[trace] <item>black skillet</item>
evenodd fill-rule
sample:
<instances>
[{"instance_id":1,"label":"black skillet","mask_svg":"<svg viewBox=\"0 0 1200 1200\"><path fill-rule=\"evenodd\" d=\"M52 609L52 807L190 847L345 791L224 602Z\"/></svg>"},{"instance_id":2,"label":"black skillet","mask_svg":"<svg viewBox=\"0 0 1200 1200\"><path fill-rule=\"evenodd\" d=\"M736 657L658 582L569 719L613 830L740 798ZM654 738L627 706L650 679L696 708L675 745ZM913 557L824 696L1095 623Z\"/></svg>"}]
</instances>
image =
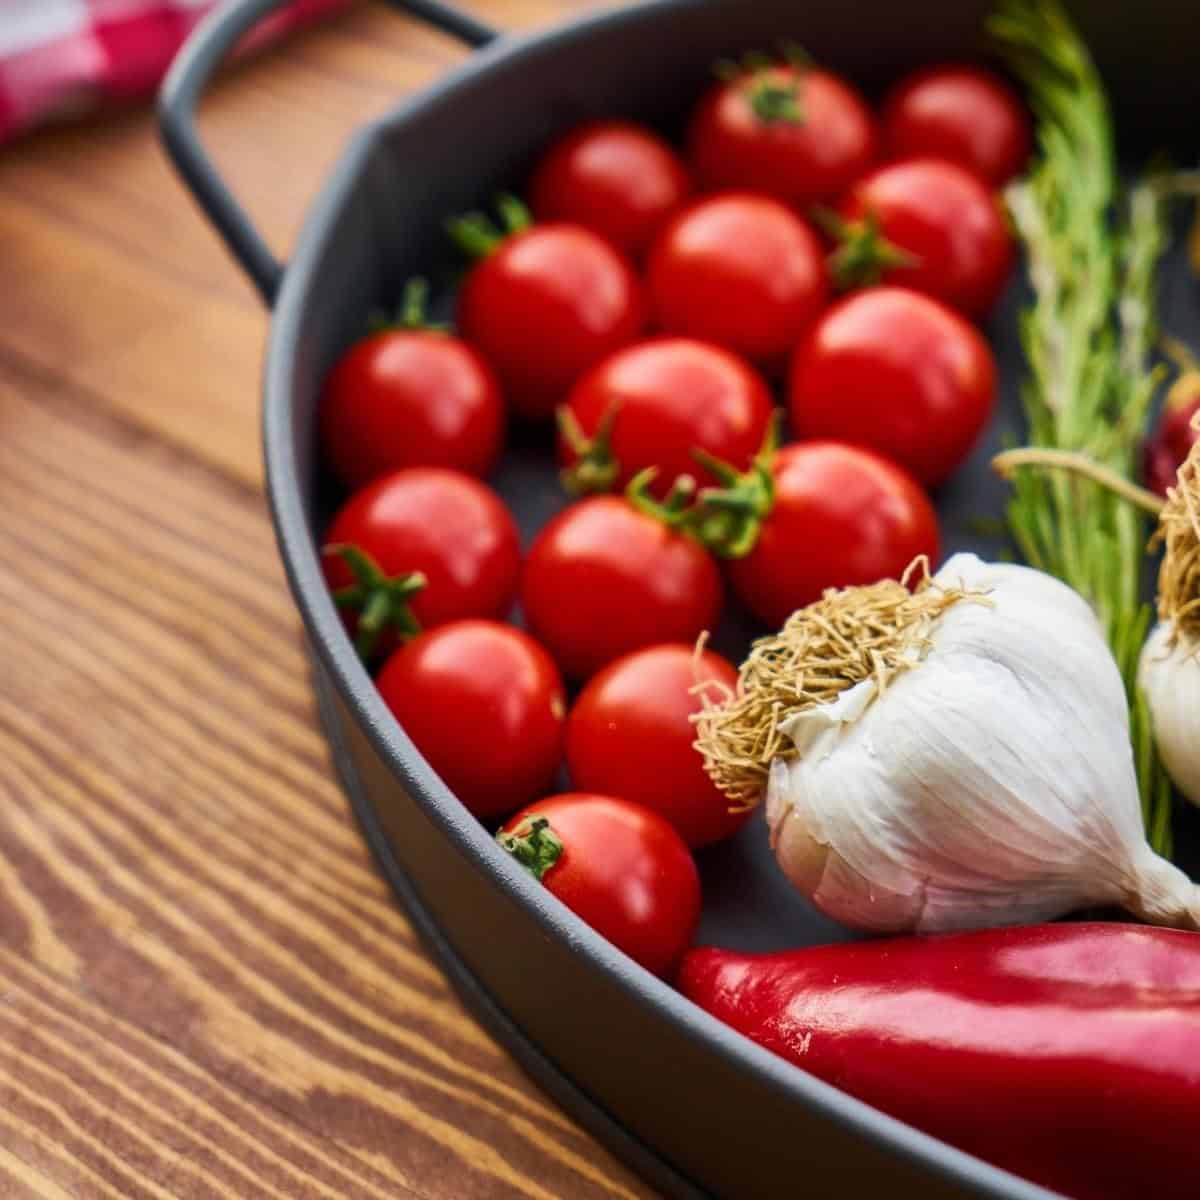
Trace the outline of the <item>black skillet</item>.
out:
<instances>
[{"instance_id":1,"label":"black skillet","mask_svg":"<svg viewBox=\"0 0 1200 1200\"><path fill-rule=\"evenodd\" d=\"M674 134L717 58L793 40L873 93L913 65L983 54L985 0L657 0L590 15L526 36L500 36L477 19L434 0L397 0L396 6L477 50L465 63L353 136L310 213L286 269L276 260L216 173L197 139L193 117L200 94L235 40L281 1L240 0L206 21L181 54L162 92L162 125L167 144L185 180L273 312L264 379L264 440L269 494L282 558L304 623L321 714L343 784L380 866L433 953L479 1019L558 1102L667 1195L748 1200L792 1194L922 1200L970 1197L1027 1200L1052 1195L875 1111L770 1055L714 1021L595 935L509 859L436 777L381 703L356 656L323 584L317 553L319 525L338 497L318 468L313 421L322 378L378 307L395 303L403 280L416 273L453 278L441 226L445 216L478 207L502 187L515 187L548 137L586 116L632 114ZM1196 7L1181 0L1077 0L1074 12L1104 73L1122 123L1120 143L1135 164L1159 146L1183 143L1200 101ZM846 937L791 893L768 860L763 826L756 820L733 843L701 856L706 904L701 939L745 948L774 948ZM1006 431L1019 431L1015 313L1021 289L1015 284L987 329L1005 380L1000 413L987 441L937 499L948 549L997 550L974 532L978 517L1000 515L1004 492L985 464ZM517 436L493 481L529 534L563 503L544 435ZM1195 303L1180 262L1165 273L1169 319L1195 325ZM736 657L755 630L736 616L720 634L723 647Z\"/></svg>"}]
</instances>

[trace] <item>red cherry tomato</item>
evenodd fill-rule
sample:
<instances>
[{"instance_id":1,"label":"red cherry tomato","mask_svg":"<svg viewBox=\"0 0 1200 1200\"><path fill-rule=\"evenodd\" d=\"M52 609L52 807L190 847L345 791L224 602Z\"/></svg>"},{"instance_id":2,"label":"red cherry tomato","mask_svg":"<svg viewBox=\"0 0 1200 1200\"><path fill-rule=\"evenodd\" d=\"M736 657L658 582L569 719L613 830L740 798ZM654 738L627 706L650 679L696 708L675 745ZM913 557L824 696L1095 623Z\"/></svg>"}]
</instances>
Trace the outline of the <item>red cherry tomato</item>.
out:
<instances>
[{"instance_id":1,"label":"red cherry tomato","mask_svg":"<svg viewBox=\"0 0 1200 1200\"><path fill-rule=\"evenodd\" d=\"M525 417L549 417L578 377L594 363L637 337L643 327L643 305L638 282L629 264L601 237L577 225L551 224L533 227L508 236L470 271L458 296L458 322L463 336L476 345L500 376L510 406Z\"/></svg>"},{"instance_id":2,"label":"red cherry tomato","mask_svg":"<svg viewBox=\"0 0 1200 1200\"><path fill-rule=\"evenodd\" d=\"M1030 119L1018 95L1006 82L990 72L974 66L947 64L926 68L902 79L889 94L882 109L882 121L886 154L895 159L936 156L965 166L993 186L1000 187L1021 171L1031 151L1032 137Z\"/></svg>"},{"instance_id":3,"label":"red cherry tomato","mask_svg":"<svg viewBox=\"0 0 1200 1200\"><path fill-rule=\"evenodd\" d=\"M1178 470L1188 456L1193 445L1200 440L1200 426L1196 423L1200 415L1200 397L1196 397L1189 403L1181 407L1164 410L1152 436L1146 440L1143 450L1143 469L1146 486L1163 497L1178 483Z\"/></svg>"},{"instance_id":4,"label":"red cherry tomato","mask_svg":"<svg viewBox=\"0 0 1200 1200\"><path fill-rule=\"evenodd\" d=\"M886 281L932 295L976 319L987 315L1006 283L1013 263L1013 244L996 197L974 175L952 163L926 157L881 167L859 180L845 198L839 213L851 236L834 258L835 276L839 265L846 269L846 283ZM911 260L906 264L890 265L871 251L875 237L883 238L885 253L899 251Z\"/></svg>"},{"instance_id":5,"label":"red cherry tomato","mask_svg":"<svg viewBox=\"0 0 1200 1200\"><path fill-rule=\"evenodd\" d=\"M483 620L465 620L425 632L390 656L376 680L381 697L430 765L469 810L481 818L509 813L550 786L560 762L565 704L562 681L550 657L528 635L510 626Z\"/></svg>"},{"instance_id":6,"label":"red cherry tomato","mask_svg":"<svg viewBox=\"0 0 1200 1200\"><path fill-rule=\"evenodd\" d=\"M994 402L995 364L990 350L978 331L957 314L931 298L900 287L880 287L857 293L834 305L817 324L797 352L791 371L789 405L793 434L799 438L829 438L869 447L901 464L927 486L942 482L965 458L988 419Z\"/></svg>"},{"instance_id":7,"label":"red cherry tomato","mask_svg":"<svg viewBox=\"0 0 1200 1200\"><path fill-rule=\"evenodd\" d=\"M559 462L572 469L578 491L596 491L623 488L647 466L660 469L652 489L661 496L679 475L692 474L698 481L711 482L711 477L696 463L689 451L698 447L745 470L763 440L772 410L772 397L764 380L744 360L716 346L687 338L665 337L644 341L617 352L587 373L572 389L560 421Z\"/></svg>"},{"instance_id":8,"label":"red cherry tomato","mask_svg":"<svg viewBox=\"0 0 1200 1200\"><path fill-rule=\"evenodd\" d=\"M729 561L729 576L736 592L758 617L772 627L779 627L793 611L817 600L826 588L873 583L888 577L900 578L913 559L923 554L935 565L940 553L938 522L931 504L919 485L903 469L869 451L834 442L815 441L789 444L778 451L773 461L774 503L748 556Z\"/></svg>"},{"instance_id":9,"label":"red cherry tomato","mask_svg":"<svg viewBox=\"0 0 1200 1200\"><path fill-rule=\"evenodd\" d=\"M325 385L320 414L320 438L327 461L338 478L349 488L360 487L390 470L414 466L442 466L481 476L489 472L499 454L503 430L503 410L498 381L480 355L463 341L444 332L420 328L394 328L368 336L351 347L336 366Z\"/></svg>"},{"instance_id":10,"label":"red cherry tomato","mask_svg":"<svg viewBox=\"0 0 1200 1200\"><path fill-rule=\"evenodd\" d=\"M599 495L572 505L544 527L529 550L521 582L521 601L530 630L545 645L568 677L585 678L615 658L646 645L665 641L694 642L701 632L714 626L720 610L722 588L718 568L701 545L621 497Z\"/></svg>"},{"instance_id":11,"label":"red cherry tomato","mask_svg":"<svg viewBox=\"0 0 1200 1200\"><path fill-rule=\"evenodd\" d=\"M571 222L594 231L633 259L641 258L661 223L684 202L692 189L687 170L672 148L652 130L629 121L605 120L581 124L551 147L534 172L530 186L531 205L537 220Z\"/></svg>"},{"instance_id":12,"label":"red cherry tomato","mask_svg":"<svg viewBox=\"0 0 1200 1200\"><path fill-rule=\"evenodd\" d=\"M736 188L769 194L805 210L813 204L830 204L874 162L878 151L878 131L874 117L858 92L838 76L816 68L782 65L744 72L713 87L702 99L692 119L688 135L689 160L698 183L706 189Z\"/></svg>"},{"instance_id":13,"label":"red cherry tomato","mask_svg":"<svg viewBox=\"0 0 1200 1200\"><path fill-rule=\"evenodd\" d=\"M387 474L353 495L336 515L327 532L322 564L329 587L336 592L355 587L361 592L353 605L342 608L352 633L361 633L360 618L374 609L379 615L369 632L380 653L395 646L394 631L411 632L402 608L404 597L393 594L396 581L416 571L425 577L425 587L410 599L412 614L423 628L430 628L464 617L502 617L513 604L519 570L519 532L506 508L492 491L474 478L441 468L412 468ZM361 578L338 547L355 547L367 558L369 579Z\"/></svg>"},{"instance_id":14,"label":"red cherry tomato","mask_svg":"<svg viewBox=\"0 0 1200 1200\"><path fill-rule=\"evenodd\" d=\"M1194 443L1200 440L1200 361L1187 345L1168 336L1161 339L1165 354L1173 361L1179 372L1168 391L1160 415L1152 432L1143 444L1143 475L1147 487L1165 497L1169 488L1176 486L1178 470L1188 456Z\"/></svg>"},{"instance_id":15,"label":"red cherry tomato","mask_svg":"<svg viewBox=\"0 0 1200 1200\"><path fill-rule=\"evenodd\" d=\"M1147 487L1165 497L1169 489L1176 485L1179 468L1187 458L1193 445L1200 440L1200 395L1195 395L1177 405L1165 407L1152 435L1146 442L1143 451L1143 470Z\"/></svg>"},{"instance_id":16,"label":"red cherry tomato","mask_svg":"<svg viewBox=\"0 0 1200 1200\"><path fill-rule=\"evenodd\" d=\"M566 793L535 802L506 822L497 840L574 913L647 970L668 978L692 940L699 914L701 885L691 854L673 828L658 814L624 799L584 793Z\"/></svg>"},{"instance_id":17,"label":"red cherry tomato","mask_svg":"<svg viewBox=\"0 0 1200 1200\"><path fill-rule=\"evenodd\" d=\"M730 812L728 800L718 791L704 770L703 761L693 744L696 734L690 717L702 709L701 699L693 690L697 683L713 681L733 690L738 672L727 660L708 650L697 656L691 646L669 644L647 648L616 660L591 679L576 701L567 722L566 758L573 785L581 789L617 795L649 807L667 819L691 847L701 847L728 837L744 824L750 811Z\"/></svg>"},{"instance_id":18,"label":"red cherry tomato","mask_svg":"<svg viewBox=\"0 0 1200 1200\"><path fill-rule=\"evenodd\" d=\"M654 313L663 329L713 341L759 361L774 362L784 357L826 304L828 290L823 248L817 235L786 206L768 197L739 193L728 193L698 201L673 218L654 245L648 264L648 286Z\"/></svg>"}]
</instances>

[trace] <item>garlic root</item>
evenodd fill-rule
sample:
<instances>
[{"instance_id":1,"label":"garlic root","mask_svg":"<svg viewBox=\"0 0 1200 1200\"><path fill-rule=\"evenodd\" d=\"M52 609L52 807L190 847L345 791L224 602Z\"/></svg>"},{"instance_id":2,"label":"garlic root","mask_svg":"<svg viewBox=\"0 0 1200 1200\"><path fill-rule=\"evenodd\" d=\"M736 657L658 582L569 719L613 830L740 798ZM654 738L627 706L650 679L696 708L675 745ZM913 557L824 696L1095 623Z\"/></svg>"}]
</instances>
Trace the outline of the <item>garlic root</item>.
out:
<instances>
[{"instance_id":1,"label":"garlic root","mask_svg":"<svg viewBox=\"0 0 1200 1200\"><path fill-rule=\"evenodd\" d=\"M1172 623L1174 637L1188 641L1200 651L1200 441L1192 448L1178 472L1176 484L1169 492L1159 518L1159 527L1151 544L1162 543L1165 549L1158 582L1158 614L1161 621ZM1200 426L1200 416L1194 424Z\"/></svg>"},{"instance_id":2,"label":"garlic root","mask_svg":"<svg viewBox=\"0 0 1200 1200\"><path fill-rule=\"evenodd\" d=\"M903 581L887 580L865 587L827 590L822 599L793 614L778 633L756 641L740 670L737 694L715 703L703 692L704 708L696 718L698 746L709 776L736 808L752 808L760 802L772 762L792 758L798 751L781 732L781 722L793 713L834 700L840 693L865 679L875 678L881 695L892 678L913 664L928 645L928 632L935 617L968 595L963 590L932 585L927 559L919 558L910 565Z\"/></svg>"}]
</instances>

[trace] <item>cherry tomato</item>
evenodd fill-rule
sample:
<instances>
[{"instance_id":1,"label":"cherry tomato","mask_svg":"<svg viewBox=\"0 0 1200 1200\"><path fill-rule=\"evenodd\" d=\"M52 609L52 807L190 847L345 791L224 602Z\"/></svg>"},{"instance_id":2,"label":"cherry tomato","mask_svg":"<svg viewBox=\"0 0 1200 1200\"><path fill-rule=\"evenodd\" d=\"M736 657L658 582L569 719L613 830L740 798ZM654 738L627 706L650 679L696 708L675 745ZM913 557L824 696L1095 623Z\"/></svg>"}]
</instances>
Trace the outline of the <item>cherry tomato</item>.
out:
<instances>
[{"instance_id":1,"label":"cherry tomato","mask_svg":"<svg viewBox=\"0 0 1200 1200\"><path fill-rule=\"evenodd\" d=\"M1187 458L1194 443L1200 440L1200 395L1193 395L1178 404L1165 406L1151 437L1147 439L1143 449L1143 469L1146 486L1165 498L1169 489L1176 485L1179 468Z\"/></svg>"},{"instance_id":2,"label":"cherry tomato","mask_svg":"<svg viewBox=\"0 0 1200 1200\"><path fill-rule=\"evenodd\" d=\"M765 193L806 210L812 204L831 204L877 157L879 135L874 117L858 92L838 76L816 68L780 65L745 71L714 86L701 101L691 121L688 137L689 160L698 183L708 190L735 188Z\"/></svg>"},{"instance_id":3,"label":"cherry tomato","mask_svg":"<svg viewBox=\"0 0 1200 1200\"><path fill-rule=\"evenodd\" d=\"M702 449L745 469L763 440L772 409L772 397L764 380L745 361L718 347L688 338L664 337L644 341L617 352L588 372L573 388L560 418L559 461L568 468L576 491L601 491L624 487L647 466L660 468L651 490L661 496L677 476L691 474L701 481L713 481L691 456L692 448Z\"/></svg>"},{"instance_id":4,"label":"cherry tomato","mask_svg":"<svg viewBox=\"0 0 1200 1200\"><path fill-rule=\"evenodd\" d=\"M585 793L566 793L535 802L505 823L498 842L589 926L645 968L661 977L669 977L694 935L700 909L700 883L694 861L679 835L662 817L644 807L619 798Z\"/></svg>"},{"instance_id":5,"label":"cherry tomato","mask_svg":"<svg viewBox=\"0 0 1200 1200\"><path fill-rule=\"evenodd\" d=\"M972 317L981 318L989 312L1006 283L1013 263L1013 244L996 197L971 173L952 163L926 157L881 167L859 180L844 199L840 213L848 239L834 257L835 278L841 269L846 284L886 281L932 295Z\"/></svg>"},{"instance_id":6,"label":"cherry tomato","mask_svg":"<svg viewBox=\"0 0 1200 1200\"><path fill-rule=\"evenodd\" d=\"M461 334L477 346L499 375L509 404L521 415L532 418L551 416L577 378L594 363L637 337L645 320L639 284L630 265L602 238L579 225L551 224L522 228L520 212L508 220L517 230L505 236L476 228L473 235L485 255L470 271L458 295L457 314Z\"/></svg>"},{"instance_id":7,"label":"cherry tomato","mask_svg":"<svg viewBox=\"0 0 1200 1200\"><path fill-rule=\"evenodd\" d=\"M342 357L326 382L320 412L320 439L331 469L347 487L356 488L389 471L410 466L441 466L483 477L493 466L501 446L504 417L499 385L489 366L471 346L447 333L423 326L424 282L414 280L406 293L406 313L401 326L380 331L357 342Z\"/></svg>"},{"instance_id":8,"label":"cherry tomato","mask_svg":"<svg viewBox=\"0 0 1200 1200\"><path fill-rule=\"evenodd\" d=\"M620 658L595 675L580 694L567 720L566 758L573 785L581 789L617 795L649 807L667 819L691 847L705 846L729 836L744 824L750 811L730 812L728 801L717 789L704 770L702 758L693 745L696 734L690 717L702 709L701 697L693 691L697 683L713 681L733 690L738 672L727 660L708 650L697 656L692 646L669 644L651 647Z\"/></svg>"},{"instance_id":9,"label":"cherry tomato","mask_svg":"<svg viewBox=\"0 0 1200 1200\"><path fill-rule=\"evenodd\" d=\"M1029 117L1018 95L1007 83L989 71L969 65L944 64L926 68L902 79L889 94L881 112L886 153L896 159L933 156L953 161L967 168L995 187L1003 185L1020 172L1029 156L1032 139Z\"/></svg>"},{"instance_id":10,"label":"cherry tomato","mask_svg":"<svg viewBox=\"0 0 1200 1200\"><path fill-rule=\"evenodd\" d=\"M995 365L990 349L979 333L959 315L933 299L904 288L880 287L853 294L832 307L812 330L793 360L788 403L794 435L799 438L830 438L870 447L904 466L922 482L931 486L945 479L967 455L991 413L995 388Z\"/></svg>"},{"instance_id":11,"label":"cherry tomato","mask_svg":"<svg viewBox=\"0 0 1200 1200\"><path fill-rule=\"evenodd\" d=\"M775 499L749 555L728 561L729 577L737 593L758 617L772 627L779 627L793 611L819 599L826 588L873 583L888 577L900 578L913 559L923 554L935 565L940 552L937 516L920 486L900 467L869 451L835 442L816 441L789 444L778 451L771 465Z\"/></svg>"},{"instance_id":12,"label":"cherry tomato","mask_svg":"<svg viewBox=\"0 0 1200 1200\"><path fill-rule=\"evenodd\" d=\"M1147 487L1165 497L1169 489L1176 485L1178 470L1188 456L1194 443L1200 440L1200 361L1187 345L1165 335L1160 340L1162 348L1180 372L1168 390L1161 412L1153 430L1143 445L1143 475Z\"/></svg>"},{"instance_id":13,"label":"cherry tomato","mask_svg":"<svg viewBox=\"0 0 1200 1200\"><path fill-rule=\"evenodd\" d=\"M716 342L756 360L774 362L782 359L826 304L828 290L823 248L817 235L786 206L768 197L739 193L728 193L700 200L673 218L655 243L648 263L648 286L654 313L663 329Z\"/></svg>"},{"instance_id":14,"label":"cherry tomato","mask_svg":"<svg viewBox=\"0 0 1200 1200\"><path fill-rule=\"evenodd\" d=\"M700 544L621 496L597 496L575 503L544 527L530 548L521 581L521 601L530 630L545 645L568 677L585 678L621 654L662 641L694 642L701 632L714 626L720 610L722 588L718 567Z\"/></svg>"},{"instance_id":15,"label":"cherry tomato","mask_svg":"<svg viewBox=\"0 0 1200 1200\"><path fill-rule=\"evenodd\" d=\"M519 570L519 532L506 508L494 492L474 478L441 468L412 468L387 474L353 495L336 515L326 534L323 567L329 587L336 592L353 588L358 594L342 608L352 635L370 634L359 647L367 658L395 647L395 632L412 633L400 582L413 571L424 576L425 586L410 599L412 615L426 629L465 617L501 617L512 607ZM356 557L338 548L347 546L360 551Z\"/></svg>"},{"instance_id":16,"label":"cherry tomato","mask_svg":"<svg viewBox=\"0 0 1200 1200\"><path fill-rule=\"evenodd\" d=\"M692 189L687 170L673 149L652 130L629 121L607 120L582 124L553 145L537 167L530 184L531 205L538 220L572 222L598 233L623 253L637 260L644 254L660 224L685 201Z\"/></svg>"},{"instance_id":17,"label":"cherry tomato","mask_svg":"<svg viewBox=\"0 0 1200 1200\"><path fill-rule=\"evenodd\" d=\"M562 679L546 652L521 630L489 620L464 620L423 633L389 657L376 680L381 697L418 749L463 804L478 817L492 817L511 812L550 786L560 763L565 705Z\"/></svg>"}]
</instances>

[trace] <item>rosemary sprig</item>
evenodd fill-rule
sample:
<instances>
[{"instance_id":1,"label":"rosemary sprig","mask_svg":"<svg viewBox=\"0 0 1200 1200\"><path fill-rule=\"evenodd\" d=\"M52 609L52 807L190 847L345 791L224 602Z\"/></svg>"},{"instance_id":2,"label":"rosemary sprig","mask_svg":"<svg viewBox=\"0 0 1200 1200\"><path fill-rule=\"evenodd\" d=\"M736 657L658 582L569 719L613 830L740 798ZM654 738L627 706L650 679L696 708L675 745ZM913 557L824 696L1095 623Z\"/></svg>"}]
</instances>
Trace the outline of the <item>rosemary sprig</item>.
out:
<instances>
[{"instance_id":1,"label":"rosemary sprig","mask_svg":"<svg viewBox=\"0 0 1200 1200\"><path fill-rule=\"evenodd\" d=\"M1166 238L1162 194L1151 180L1123 193L1117 174L1111 116L1103 85L1086 48L1057 0L1002 0L989 22L990 31L1025 86L1037 123L1038 157L1028 177L1010 186L1005 199L1026 251L1033 299L1021 318L1021 337L1029 368L1022 392L1031 444L1082 453L1129 478L1157 380L1147 364L1155 329L1154 279ZM1152 614L1140 593L1147 532L1143 514L1096 484L1056 472L1017 472L1007 521L1026 561L1063 579L1088 599L1099 617L1122 674L1129 699L1133 749L1149 841L1159 853L1170 854L1170 783L1156 754L1146 705L1136 681L1138 657Z\"/></svg>"}]
</instances>

